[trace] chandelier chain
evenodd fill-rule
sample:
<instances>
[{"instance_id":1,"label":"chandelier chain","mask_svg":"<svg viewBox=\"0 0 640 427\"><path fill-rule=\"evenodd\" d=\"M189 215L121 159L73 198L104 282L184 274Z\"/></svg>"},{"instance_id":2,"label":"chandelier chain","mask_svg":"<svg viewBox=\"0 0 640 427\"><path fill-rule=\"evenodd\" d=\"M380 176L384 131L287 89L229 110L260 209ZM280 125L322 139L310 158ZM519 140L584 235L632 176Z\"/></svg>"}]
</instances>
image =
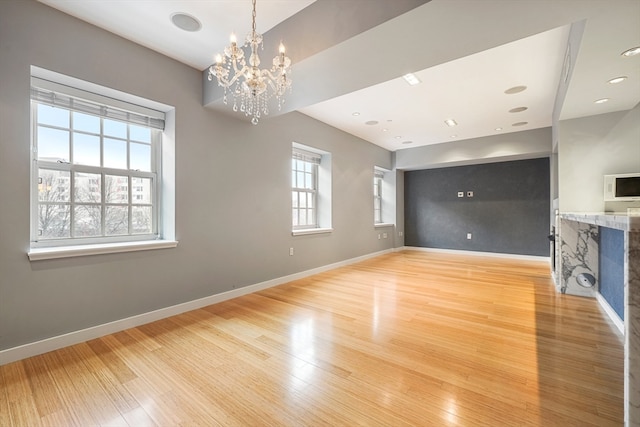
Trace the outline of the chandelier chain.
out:
<instances>
[{"instance_id":1,"label":"chandelier chain","mask_svg":"<svg viewBox=\"0 0 640 427\"><path fill-rule=\"evenodd\" d=\"M255 39L256 29L256 0L252 0L252 33L254 36Z\"/></svg>"}]
</instances>

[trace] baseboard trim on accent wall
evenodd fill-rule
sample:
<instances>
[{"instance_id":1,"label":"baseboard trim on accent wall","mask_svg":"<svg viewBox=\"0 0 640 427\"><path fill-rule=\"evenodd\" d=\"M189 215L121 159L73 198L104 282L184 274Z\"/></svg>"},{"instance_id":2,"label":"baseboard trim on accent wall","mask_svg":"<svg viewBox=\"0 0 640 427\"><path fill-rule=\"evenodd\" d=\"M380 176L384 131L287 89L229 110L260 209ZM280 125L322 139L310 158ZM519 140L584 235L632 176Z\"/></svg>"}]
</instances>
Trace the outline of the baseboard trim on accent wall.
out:
<instances>
[{"instance_id":1,"label":"baseboard trim on accent wall","mask_svg":"<svg viewBox=\"0 0 640 427\"><path fill-rule=\"evenodd\" d=\"M369 254L281 277L191 301L118 320L57 336L0 351L0 366L13 362L90 340L162 319L255 292L334 269L352 264L392 252L393 248Z\"/></svg>"},{"instance_id":2,"label":"baseboard trim on accent wall","mask_svg":"<svg viewBox=\"0 0 640 427\"><path fill-rule=\"evenodd\" d=\"M624 338L624 334L625 336L624 327L624 322L618 315L615 311L602 295L598 291L596 294L596 299L603 311L607 314L610 319Z\"/></svg>"},{"instance_id":3,"label":"baseboard trim on accent wall","mask_svg":"<svg viewBox=\"0 0 640 427\"><path fill-rule=\"evenodd\" d=\"M515 259L519 260L542 261L550 263L551 259L547 256L538 256L524 255L501 253L487 252L471 251L450 249L430 248L409 246L405 246L402 250L411 250L428 252L441 253L455 254L477 256L493 257Z\"/></svg>"}]
</instances>

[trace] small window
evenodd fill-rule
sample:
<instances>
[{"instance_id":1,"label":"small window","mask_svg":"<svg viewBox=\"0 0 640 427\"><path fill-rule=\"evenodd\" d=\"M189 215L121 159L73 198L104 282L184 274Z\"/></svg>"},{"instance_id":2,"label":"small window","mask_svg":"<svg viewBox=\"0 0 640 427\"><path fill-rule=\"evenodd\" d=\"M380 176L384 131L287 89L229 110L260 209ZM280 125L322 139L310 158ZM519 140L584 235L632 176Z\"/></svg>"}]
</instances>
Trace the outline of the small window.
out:
<instances>
[{"instance_id":1,"label":"small window","mask_svg":"<svg viewBox=\"0 0 640 427\"><path fill-rule=\"evenodd\" d=\"M373 172L373 214L375 227L385 227L395 224L395 215L396 205L395 200L396 196L395 187L395 175L392 171L375 166Z\"/></svg>"},{"instance_id":2,"label":"small window","mask_svg":"<svg viewBox=\"0 0 640 427\"><path fill-rule=\"evenodd\" d=\"M382 207L383 203L382 192L382 184L384 176L384 172L377 169L375 171L374 169L373 188L374 216L374 223L378 224L382 223Z\"/></svg>"},{"instance_id":3,"label":"small window","mask_svg":"<svg viewBox=\"0 0 640 427\"><path fill-rule=\"evenodd\" d=\"M293 143L292 150L292 206L292 227L293 235L332 232L331 223L331 154L314 148L305 146L297 143Z\"/></svg>"},{"instance_id":4,"label":"small window","mask_svg":"<svg viewBox=\"0 0 640 427\"><path fill-rule=\"evenodd\" d=\"M294 148L292 158L292 223L293 229L318 228L317 204L318 184L318 167L321 161L321 157L319 154Z\"/></svg>"}]
</instances>

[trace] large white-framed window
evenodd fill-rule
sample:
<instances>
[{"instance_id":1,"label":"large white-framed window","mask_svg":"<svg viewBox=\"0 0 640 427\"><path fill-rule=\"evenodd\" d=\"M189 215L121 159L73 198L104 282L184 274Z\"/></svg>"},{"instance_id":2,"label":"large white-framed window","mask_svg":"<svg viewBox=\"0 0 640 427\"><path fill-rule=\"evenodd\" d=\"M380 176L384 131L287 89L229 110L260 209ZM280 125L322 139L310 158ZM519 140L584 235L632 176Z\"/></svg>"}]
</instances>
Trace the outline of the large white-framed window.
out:
<instances>
[{"instance_id":1,"label":"large white-framed window","mask_svg":"<svg viewBox=\"0 0 640 427\"><path fill-rule=\"evenodd\" d=\"M164 151L171 157L170 143L163 147L165 133L165 112L114 98L111 92L108 96L67 85L77 80L69 77L64 84L34 76L32 69L31 90L31 240L29 256L31 260L110 252L115 252L176 246L158 243L174 240L172 208L175 195L166 193L164 183L173 178L174 168L163 156ZM170 177L163 178L163 163Z\"/></svg>"},{"instance_id":2,"label":"large white-framed window","mask_svg":"<svg viewBox=\"0 0 640 427\"><path fill-rule=\"evenodd\" d=\"M293 142L292 149L291 169L292 175L292 231L294 235L328 232L332 231L331 226L331 154L327 152Z\"/></svg>"}]
</instances>

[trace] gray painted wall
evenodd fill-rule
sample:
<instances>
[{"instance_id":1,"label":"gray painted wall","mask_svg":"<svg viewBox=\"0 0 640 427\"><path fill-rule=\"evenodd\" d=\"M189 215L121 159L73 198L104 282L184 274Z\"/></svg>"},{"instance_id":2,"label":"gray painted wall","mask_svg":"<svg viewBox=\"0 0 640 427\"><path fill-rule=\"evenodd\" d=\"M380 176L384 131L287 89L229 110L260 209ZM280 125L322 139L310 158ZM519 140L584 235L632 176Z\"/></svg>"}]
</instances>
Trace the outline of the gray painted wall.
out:
<instances>
[{"instance_id":1,"label":"gray painted wall","mask_svg":"<svg viewBox=\"0 0 640 427\"><path fill-rule=\"evenodd\" d=\"M375 165L391 169L391 153L295 112L263 121L257 127L203 108L201 72L31 0L24 1L0 1L0 180L0 313L0 346L1 350L185 302L393 247L393 239L379 240L373 225L372 176ZM180 245L174 249L30 262L26 255L29 245L29 85L31 64L176 107L176 235ZM292 140L333 154L333 234L292 237L290 222L290 153ZM295 247L295 256L289 256L289 247Z\"/></svg>"},{"instance_id":2,"label":"gray painted wall","mask_svg":"<svg viewBox=\"0 0 640 427\"><path fill-rule=\"evenodd\" d=\"M559 208L561 212L579 212L626 211L626 208L640 206L640 202L603 202L603 175L610 174L640 172L640 104L631 110L561 121L559 125L558 164L559 198Z\"/></svg>"},{"instance_id":3,"label":"gray painted wall","mask_svg":"<svg viewBox=\"0 0 640 427\"><path fill-rule=\"evenodd\" d=\"M405 172L405 241L408 246L541 256L549 256L549 243L547 239L549 232L549 158L536 159ZM467 240L467 232L472 234L471 240ZM468 197L468 191L473 191L473 197ZM458 197L458 192L463 192L465 197Z\"/></svg>"},{"instance_id":4,"label":"gray painted wall","mask_svg":"<svg viewBox=\"0 0 640 427\"><path fill-rule=\"evenodd\" d=\"M430 145L396 151L396 168L403 170L410 170L456 166L473 164L488 163L546 157L550 155L552 143L551 138L551 128L540 128L531 130L490 136Z\"/></svg>"}]
</instances>

